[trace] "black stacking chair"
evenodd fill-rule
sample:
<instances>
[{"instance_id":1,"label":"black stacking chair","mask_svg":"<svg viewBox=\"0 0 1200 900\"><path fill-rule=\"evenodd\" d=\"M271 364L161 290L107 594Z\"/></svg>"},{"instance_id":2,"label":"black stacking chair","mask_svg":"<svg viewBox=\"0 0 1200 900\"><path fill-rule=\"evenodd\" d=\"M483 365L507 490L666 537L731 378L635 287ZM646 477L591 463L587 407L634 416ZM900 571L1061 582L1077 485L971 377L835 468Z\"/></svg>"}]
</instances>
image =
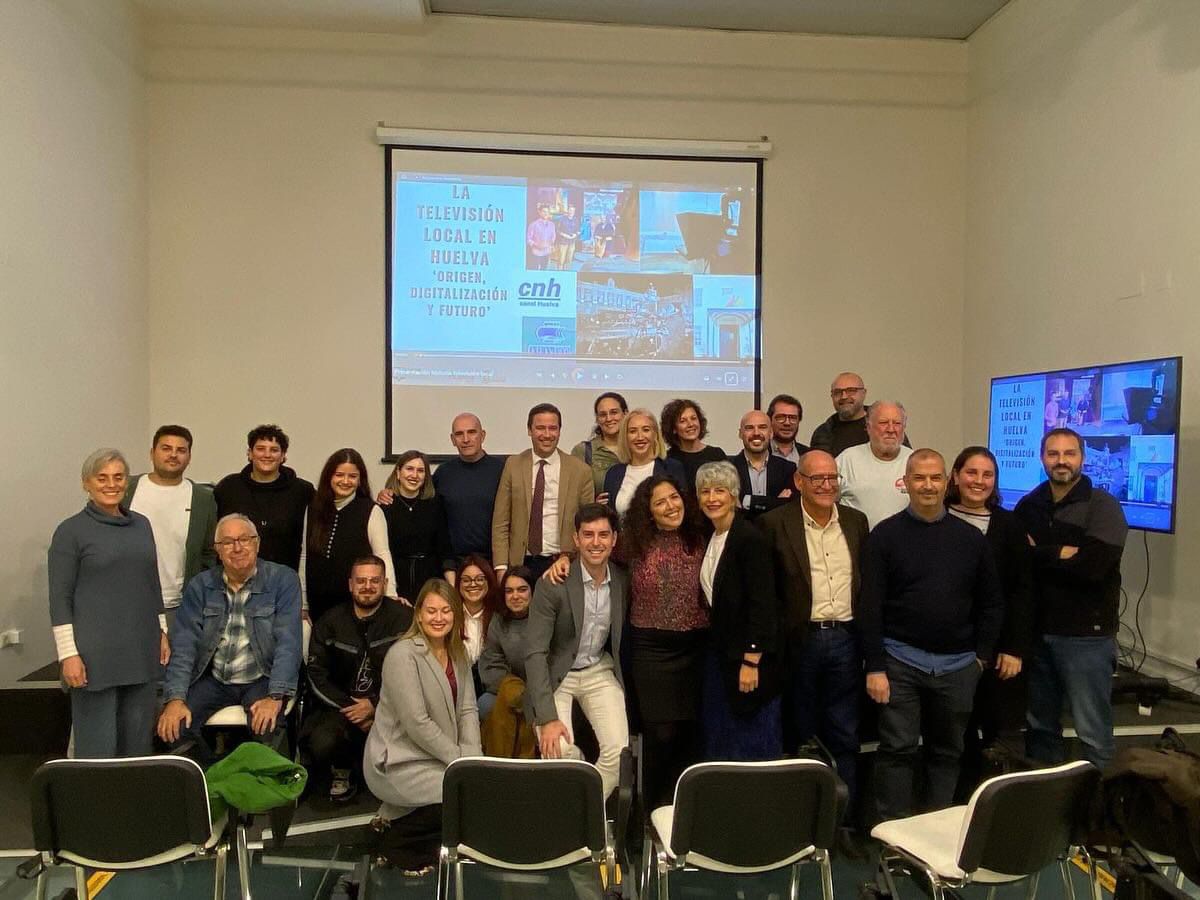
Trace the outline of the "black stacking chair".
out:
<instances>
[{"instance_id":1,"label":"black stacking chair","mask_svg":"<svg viewBox=\"0 0 1200 900\"><path fill-rule=\"evenodd\" d=\"M35 773L31 782L34 846L41 856L36 897L45 900L49 865L74 865L78 898L87 898L85 868L120 870L146 868L189 858L213 856L214 862L214 899L224 900L227 842L225 817L212 823L205 774L194 761L177 755L115 759L64 759L47 761ZM242 883L242 896L249 897L248 884Z\"/></svg>"},{"instance_id":2,"label":"black stacking chair","mask_svg":"<svg viewBox=\"0 0 1200 900\"><path fill-rule=\"evenodd\" d=\"M905 867L923 873L931 885L933 900L943 900L946 888L959 888L969 883L988 884L988 900L992 900L996 885L1027 879L1027 898L1035 897L1041 871L1058 860L1066 897L1075 900L1068 859L1069 846L1079 841L1088 802L1098 789L1100 773L1091 763L1081 761L1044 769L1006 774L987 779L975 790L967 804L878 824L871 834L883 844L880 866L890 894L897 897L892 870Z\"/></svg>"},{"instance_id":3,"label":"black stacking chair","mask_svg":"<svg viewBox=\"0 0 1200 900\"><path fill-rule=\"evenodd\" d=\"M589 763L573 760L512 760L477 757L454 760L447 768L443 783L443 822L438 877L438 900L449 899L451 884L462 894L462 864L465 859L517 872L556 869L589 860L597 866L597 878L601 878L607 865L610 876L614 869L613 850L607 838L603 789L599 771Z\"/></svg>"},{"instance_id":4,"label":"black stacking chair","mask_svg":"<svg viewBox=\"0 0 1200 900\"><path fill-rule=\"evenodd\" d=\"M684 771L677 783L673 805L651 811L643 871L642 896L647 897L652 865L657 869L659 900L669 898L669 873L689 867L733 875L759 873L791 866L790 898L798 898L800 865L811 861L820 864L823 900L833 900L832 872L829 854L836 834L838 779L834 770L820 760L799 759L768 762L718 762L695 764Z\"/></svg>"}]
</instances>

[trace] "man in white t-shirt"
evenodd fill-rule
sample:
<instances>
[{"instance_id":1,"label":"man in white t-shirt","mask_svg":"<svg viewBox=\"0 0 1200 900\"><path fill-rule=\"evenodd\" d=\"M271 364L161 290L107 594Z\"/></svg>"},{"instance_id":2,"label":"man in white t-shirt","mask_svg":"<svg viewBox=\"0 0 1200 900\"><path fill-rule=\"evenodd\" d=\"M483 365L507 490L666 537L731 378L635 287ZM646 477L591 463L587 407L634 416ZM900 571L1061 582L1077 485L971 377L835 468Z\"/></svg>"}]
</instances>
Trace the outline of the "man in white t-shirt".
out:
<instances>
[{"instance_id":1,"label":"man in white t-shirt","mask_svg":"<svg viewBox=\"0 0 1200 900\"><path fill-rule=\"evenodd\" d=\"M217 561L213 545L217 515L215 499L211 487L196 484L183 476L191 460L192 435L186 427L166 424L156 431L151 450L152 472L131 478L125 497L125 505L150 519L155 541L164 608L169 625L180 602L184 586L188 580Z\"/></svg>"},{"instance_id":2,"label":"man in white t-shirt","mask_svg":"<svg viewBox=\"0 0 1200 900\"><path fill-rule=\"evenodd\" d=\"M871 528L909 505L904 480L906 463L913 450L903 445L907 421L905 409L899 402L877 401L868 408L867 423L868 443L847 448L837 456L837 465L841 481L841 502L864 513Z\"/></svg>"}]
</instances>

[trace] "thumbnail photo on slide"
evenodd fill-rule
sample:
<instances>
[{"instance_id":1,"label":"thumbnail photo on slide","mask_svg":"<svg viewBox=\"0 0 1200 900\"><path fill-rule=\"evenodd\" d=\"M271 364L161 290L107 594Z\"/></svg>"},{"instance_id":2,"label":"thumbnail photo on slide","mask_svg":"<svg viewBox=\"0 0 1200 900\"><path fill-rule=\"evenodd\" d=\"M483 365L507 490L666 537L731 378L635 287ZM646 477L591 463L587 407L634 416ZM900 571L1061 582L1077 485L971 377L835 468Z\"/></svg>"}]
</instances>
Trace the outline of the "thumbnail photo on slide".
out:
<instances>
[{"instance_id":1,"label":"thumbnail photo on slide","mask_svg":"<svg viewBox=\"0 0 1200 900\"><path fill-rule=\"evenodd\" d=\"M599 183L577 180L558 180L551 182L530 182L527 197L526 266L532 270L550 269L572 271L638 272L641 268L638 232L638 191L632 183Z\"/></svg>"},{"instance_id":2,"label":"thumbnail photo on slide","mask_svg":"<svg viewBox=\"0 0 1200 900\"><path fill-rule=\"evenodd\" d=\"M683 275L609 274L588 272L577 275L577 315L576 332L577 352L580 357L593 358L652 360L659 359L692 360L693 341L692 278Z\"/></svg>"},{"instance_id":3,"label":"thumbnail photo on slide","mask_svg":"<svg viewBox=\"0 0 1200 900\"><path fill-rule=\"evenodd\" d=\"M682 271L694 274L752 274L755 270L754 242L756 238L750 207L751 200L742 187L731 187L724 190L699 190L675 185L643 186L640 192L641 267L643 271Z\"/></svg>"}]
</instances>

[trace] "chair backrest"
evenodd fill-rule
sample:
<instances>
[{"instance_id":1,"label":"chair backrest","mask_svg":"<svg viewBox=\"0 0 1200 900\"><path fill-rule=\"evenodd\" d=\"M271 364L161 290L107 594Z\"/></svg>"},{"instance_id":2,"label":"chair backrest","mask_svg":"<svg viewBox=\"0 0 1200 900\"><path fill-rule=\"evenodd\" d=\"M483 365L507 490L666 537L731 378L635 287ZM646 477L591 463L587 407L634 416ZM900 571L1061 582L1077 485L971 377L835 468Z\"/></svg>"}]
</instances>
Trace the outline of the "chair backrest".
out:
<instances>
[{"instance_id":1,"label":"chair backrest","mask_svg":"<svg viewBox=\"0 0 1200 900\"><path fill-rule=\"evenodd\" d=\"M986 780L975 791L969 801L959 841L958 865L964 872L971 873L981 868L1013 876L1029 875L1046 867L1075 842L1085 822L1087 804L1098 788L1100 772L1093 764L1081 761L1044 769L1000 775Z\"/></svg>"},{"instance_id":2,"label":"chair backrest","mask_svg":"<svg viewBox=\"0 0 1200 900\"><path fill-rule=\"evenodd\" d=\"M205 775L195 761L175 755L116 759L62 759L49 761L38 768L32 779L32 821L36 850L117 865L149 860L185 845L203 846L213 834Z\"/></svg>"},{"instance_id":3,"label":"chair backrest","mask_svg":"<svg viewBox=\"0 0 1200 900\"><path fill-rule=\"evenodd\" d=\"M787 860L806 848L830 849L836 832L836 803L837 777L831 768L818 760L798 759L769 762L720 762L695 764L683 772L676 786L670 849L677 859L694 852L723 864L748 868L769 866Z\"/></svg>"},{"instance_id":4,"label":"chair backrest","mask_svg":"<svg viewBox=\"0 0 1200 900\"><path fill-rule=\"evenodd\" d=\"M603 852L606 846L604 798L600 773L592 764L574 760L512 760L477 757L454 760L448 767L443 780L443 846L451 847L465 846L499 864L525 868L551 865L586 848L592 856Z\"/></svg>"}]
</instances>

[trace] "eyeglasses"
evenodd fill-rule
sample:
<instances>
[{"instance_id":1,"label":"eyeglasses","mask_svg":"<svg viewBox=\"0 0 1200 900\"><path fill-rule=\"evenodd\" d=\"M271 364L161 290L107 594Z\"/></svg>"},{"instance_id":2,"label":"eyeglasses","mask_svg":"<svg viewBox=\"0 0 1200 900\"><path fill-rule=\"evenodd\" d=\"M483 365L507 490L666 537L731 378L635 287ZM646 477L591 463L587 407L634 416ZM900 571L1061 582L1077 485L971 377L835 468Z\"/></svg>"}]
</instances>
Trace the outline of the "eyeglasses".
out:
<instances>
[{"instance_id":1,"label":"eyeglasses","mask_svg":"<svg viewBox=\"0 0 1200 900\"><path fill-rule=\"evenodd\" d=\"M827 486L835 486L839 484L841 479L840 474L828 474L806 475L802 474L799 476L805 479L814 486L824 485Z\"/></svg>"},{"instance_id":2,"label":"eyeglasses","mask_svg":"<svg viewBox=\"0 0 1200 900\"><path fill-rule=\"evenodd\" d=\"M850 387L846 388L833 388L830 393L832 397L836 397L846 395L851 396L860 393L865 392L865 387Z\"/></svg>"},{"instance_id":3,"label":"eyeglasses","mask_svg":"<svg viewBox=\"0 0 1200 900\"><path fill-rule=\"evenodd\" d=\"M459 583L463 586L486 586L488 582L485 576L478 576L476 577L463 577Z\"/></svg>"},{"instance_id":4,"label":"eyeglasses","mask_svg":"<svg viewBox=\"0 0 1200 900\"><path fill-rule=\"evenodd\" d=\"M243 537L223 540L214 542L216 547L227 550L236 547L247 547L251 546L259 540L258 536Z\"/></svg>"},{"instance_id":5,"label":"eyeglasses","mask_svg":"<svg viewBox=\"0 0 1200 900\"><path fill-rule=\"evenodd\" d=\"M788 414L776 413L772 418L775 420L783 422L800 422L800 415Z\"/></svg>"}]
</instances>

